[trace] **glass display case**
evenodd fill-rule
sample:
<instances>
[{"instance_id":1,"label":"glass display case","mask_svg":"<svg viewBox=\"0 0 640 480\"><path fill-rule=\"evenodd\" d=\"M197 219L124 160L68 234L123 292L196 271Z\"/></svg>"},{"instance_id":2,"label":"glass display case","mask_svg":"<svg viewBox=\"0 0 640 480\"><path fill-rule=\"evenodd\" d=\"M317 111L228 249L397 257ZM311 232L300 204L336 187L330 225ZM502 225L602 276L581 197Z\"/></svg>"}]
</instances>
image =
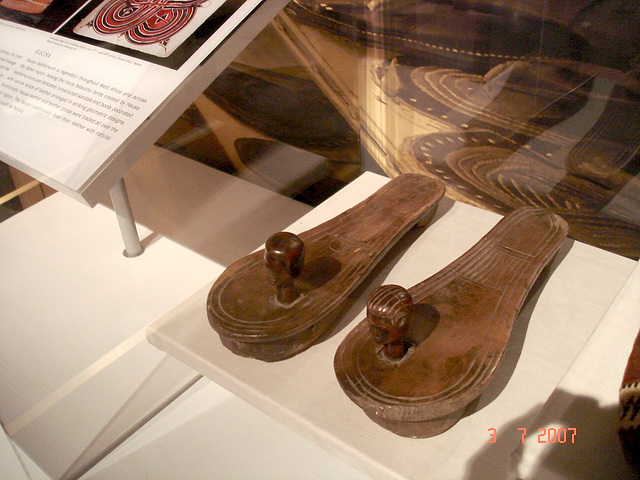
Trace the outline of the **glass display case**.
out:
<instances>
[{"instance_id":1,"label":"glass display case","mask_svg":"<svg viewBox=\"0 0 640 480\"><path fill-rule=\"evenodd\" d=\"M260 35L159 140L159 144L221 170L234 173L314 205L353 179L362 169L381 171L390 176L415 171L443 180L449 197L504 214L519 206L534 205L554 210L570 223L571 237L637 260L640 250L638 199L638 61L640 13L635 2L582 2L427 1L386 0L367 2L291 2Z\"/></svg>"},{"instance_id":2,"label":"glass display case","mask_svg":"<svg viewBox=\"0 0 640 480\"><path fill-rule=\"evenodd\" d=\"M270 26L311 78L296 86L276 67L255 67L250 91L243 92L252 72L229 71L209 88L221 106L279 140L303 148L335 148L337 140L354 148L356 131L365 168L379 166L388 176L417 171L444 181L449 197L504 214L519 206L532 205L554 210L569 222L573 238L637 260L640 250L638 175L639 167L638 67L640 14L636 2L575 2L433 1L309 2L297 0L290 3ZM300 94L316 87L312 122L297 118ZM313 139L299 132L293 139L288 129L292 125L312 125ZM333 154L332 164L345 160ZM335 110L328 114L327 99ZM278 97L276 110L269 102ZM261 41L257 49L271 44ZM261 110L264 101L270 113ZM343 132L339 140L333 132ZM321 115L327 122L316 121Z\"/></svg>"},{"instance_id":3,"label":"glass display case","mask_svg":"<svg viewBox=\"0 0 640 480\"><path fill-rule=\"evenodd\" d=\"M280 478L276 459L283 460L283 477L304 472L307 478L340 478L343 472L356 478L425 478L427 466L441 478L497 479L528 470L550 479L579 472L583 479L610 471L631 477L630 466L608 461L621 453L615 434L618 386L637 328L640 237L640 3L611 0L546 1L466 0L291 0L239 55L180 108L153 139L154 144L125 174L145 251L138 259L124 258L107 197L90 210L8 165L0 165L0 221L0 243L6 257L0 376L9 393L0 404L0 418L7 434L53 478L115 478L132 471L139 475L181 471L185 478L199 478L200 468L245 447L257 457L272 431L283 452L267 449L263 478ZM502 216L527 205L550 210L568 221L570 238L528 298L497 380L451 431L433 439L398 439L379 429L342 395L331 367L335 349L364 311L365 291L382 282L414 284L456 259ZM338 215L395 176L415 172L443 182L447 190L432 227L411 234L372 275L337 328L306 353L281 363L255 365L224 350L206 322L205 301L209 286L233 261L257 249L272 230L303 230ZM33 2L0 0L0 21L50 29L47 12L64 10L57 0L42 3L42 11L26 11ZM580 445L541 445L536 428L577 429ZM202 438L218 425L242 425L229 444ZM324 477L325 453L339 459ZM56 436L61 430L74 440L63 446ZM230 416L212 398L234 405ZM571 458L577 471L564 471L565 458ZM576 461L592 449L592 463ZM235 467L222 461L215 471ZM203 403L213 413L199 416ZM173 460L163 451L181 451ZM305 454L314 457L306 471ZM296 433L312 439L307 446Z\"/></svg>"}]
</instances>

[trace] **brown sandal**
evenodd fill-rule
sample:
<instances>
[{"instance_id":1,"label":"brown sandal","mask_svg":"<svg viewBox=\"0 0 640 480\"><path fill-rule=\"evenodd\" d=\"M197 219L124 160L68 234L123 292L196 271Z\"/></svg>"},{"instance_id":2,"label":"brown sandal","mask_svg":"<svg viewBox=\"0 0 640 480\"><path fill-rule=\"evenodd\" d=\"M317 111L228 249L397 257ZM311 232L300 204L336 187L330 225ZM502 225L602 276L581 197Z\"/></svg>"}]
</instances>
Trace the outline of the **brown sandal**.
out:
<instances>
[{"instance_id":1,"label":"brown sandal","mask_svg":"<svg viewBox=\"0 0 640 480\"><path fill-rule=\"evenodd\" d=\"M508 343L514 323L529 291L542 270L550 261L568 233L567 223L555 214L537 208L521 208L505 217L469 251L435 275L408 290L396 285L382 286L372 292L367 304L367 319L358 324L345 338L336 352L334 364L337 377L344 391L372 420L399 435L417 438L429 437L443 432L458 421L467 405L480 395L496 370Z\"/></svg>"},{"instance_id":2,"label":"brown sandal","mask_svg":"<svg viewBox=\"0 0 640 480\"><path fill-rule=\"evenodd\" d=\"M290 357L310 346L323 332L335 325L350 293L360 284L389 249L413 226L426 224L433 216L438 202L444 194L444 188L439 182L423 175L407 174L396 177L366 200L329 221L298 236L284 232L273 235L266 243L265 249L239 260L226 269L209 291L207 303L207 312L210 324L219 334L223 344L236 354L266 361L276 361Z\"/></svg>"}]
</instances>

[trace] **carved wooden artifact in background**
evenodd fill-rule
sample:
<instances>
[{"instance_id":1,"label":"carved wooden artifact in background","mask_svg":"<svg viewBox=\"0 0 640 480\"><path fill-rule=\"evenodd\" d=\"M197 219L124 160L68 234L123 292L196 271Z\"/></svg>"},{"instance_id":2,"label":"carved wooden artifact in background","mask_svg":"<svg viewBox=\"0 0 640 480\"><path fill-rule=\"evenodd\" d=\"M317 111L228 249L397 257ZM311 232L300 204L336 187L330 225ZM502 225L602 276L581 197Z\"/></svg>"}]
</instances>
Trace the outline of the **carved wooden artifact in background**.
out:
<instances>
[{"instance_id":1,"label":"carved wooden artifact in background","mask_svg":"<svg viewBox=\"0 0 640 480\"><path fill-rule=\"evenodd\" d=\"M626 457L636 468L640 469L640 331L636 338L625 369L621 386L619 390L620 416L618 428Z\"/></svg>"},{"instance_id":2,"label":"carved wooden artifact in background","mask_svg":"<svg viewBox=\"0 0 640 480\"><path fill-rule=\"evenodd\" d=\"M542 270L549 262L567 235L568 229L566 222L558 216L542 209L522 208L505 217L469 251L435 275L408 290L396 285L382 286L373 291L367 304L367 317L343 341L336 353L334 364L337 377L345 393L374 421L397 434L408 437L423 438L441 433L456 423L467 405L480 395L493 376L507 346L514 323L529 291Z\"/></svg>"},{"instance_id":3,"label":"carved wooden artifact in background","mask_svg":"<svg viewBox=\"0 0 640 480\"><path fill-rule=\"evenodd\" d=\"M297 236L287 232L277 233L266 242L266 249L249 255L229 266L212 287L207 300L207 312L210 324L219 334L223 344L236 354L266 361L276 361L290 357L309 346L324 332L335 325L350 293L360 284L383 256L404 233L417 224L426 224L435 212L437 204L444 193L444 187L438 182L423 175L408 174L397 177L363 202L323 224Z\"/></svg>"}]
</instances>

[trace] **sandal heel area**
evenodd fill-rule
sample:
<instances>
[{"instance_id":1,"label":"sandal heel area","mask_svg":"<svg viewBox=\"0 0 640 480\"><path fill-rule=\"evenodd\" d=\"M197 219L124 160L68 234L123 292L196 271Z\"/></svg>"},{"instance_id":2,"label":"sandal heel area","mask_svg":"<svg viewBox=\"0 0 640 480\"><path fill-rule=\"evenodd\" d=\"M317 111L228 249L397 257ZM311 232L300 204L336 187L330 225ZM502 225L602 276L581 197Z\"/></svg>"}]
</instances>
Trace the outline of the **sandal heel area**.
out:
<instances>
[{"instance_id":1,"label":"sandal heel area","mask_svg":"<svg viewBox=\"0 0 640 480\"><path fill-rule=\"evenodd\" d=\"M416 222L414 226L415 228L419 228L426 227L431 221L434 217L437 210L437 203L436 205L432 207Z\"/></svg>"}]
</instances>

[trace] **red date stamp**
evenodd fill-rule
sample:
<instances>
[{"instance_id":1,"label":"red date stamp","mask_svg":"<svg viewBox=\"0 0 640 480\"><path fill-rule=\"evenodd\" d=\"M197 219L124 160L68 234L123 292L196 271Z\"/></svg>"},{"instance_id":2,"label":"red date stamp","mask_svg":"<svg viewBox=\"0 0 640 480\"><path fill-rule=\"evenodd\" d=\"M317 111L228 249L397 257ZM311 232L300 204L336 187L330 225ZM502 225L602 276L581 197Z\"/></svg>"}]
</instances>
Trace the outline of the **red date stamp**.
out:
<instances>
[{"instance_id":1,"label":"red date stamp","mask_svg":"<svg viewBox=\"0 0 640 480\"><path fill-rule=\"evenodd\" d=\"M537 431L537 443L575 443L575 439L577 434L577 428L539 428ZM494 428L489 428L488 430L490 437L487 443L496 443L497 439L497 430ZM527 428L518 428L521 434L521 443L524 443L527 432Z\"/></svg>"}]
</instances>

